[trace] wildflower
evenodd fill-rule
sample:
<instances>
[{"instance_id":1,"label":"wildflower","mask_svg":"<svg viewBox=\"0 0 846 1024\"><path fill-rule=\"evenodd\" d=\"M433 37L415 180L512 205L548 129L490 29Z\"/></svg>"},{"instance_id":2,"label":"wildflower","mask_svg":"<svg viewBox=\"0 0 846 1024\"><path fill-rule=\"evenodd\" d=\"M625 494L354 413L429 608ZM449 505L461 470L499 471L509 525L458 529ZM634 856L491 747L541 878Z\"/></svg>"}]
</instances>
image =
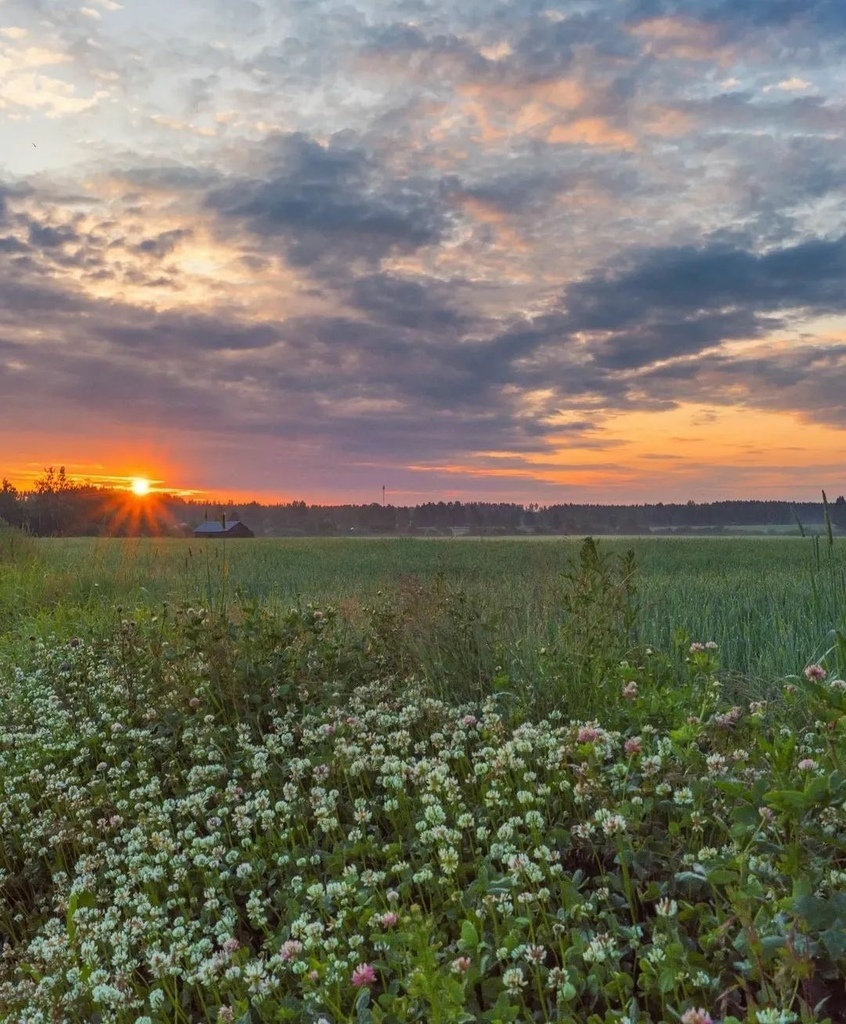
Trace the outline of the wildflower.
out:
<instances>
[{"instance_id":1,"label":"wildflower","mask_svg":"<svg viewBox=\"0 0 846 1024\"><path fill-rule=\"evenodd\" d=\"M718 644L713 641L709 641L704 644L705 649L710 651L714 651L718 649Z\"/></svg>"},{"instance_id":2,"label":"wildflower","mask_svg":"<svg viewBox=\"0 0 846 1024\"><path fill-rule=\"evenodd\" d=\"M613 937L606 933L595 936L589 941L582 955L585 963L603 963L610 958L617 955L617 950L615 941Z\"/></svg>"},{"instance_id":3,"label":"wildflower","mask_svg":"<svg viewBox=\"0 0 846 1024\"><path fill-rule=\"evenodd\" d=\"M800 761L797 766L799 771L811 771L817 768L817 762L810 758L805 758Z\"/></svg>"},{"instance_id":4,"label":"wildflower","mask_svg":"<svg viewBox=\"0 0 846 1024\"><path fill-rule=\"evenodd\" d=\"M438 849L438 858L443 871L447 874L452 874L457 870L459 863L459 856L456 850L449 848Z\"/></svg>"},{"instance_id":5,"label":"wildflower","mask_svg":"<svg viewBox=\"0 0 846 1024\"><path fill-rule=\"evenodd\" d=\"M544 947L539 945L531 945L526 948L525 954L528 961L535 964L542 964L546 957L546 951Z\"/></svg>"},{"instance_id":6,"label":"wildflower","mask_svg":"<svg viewBox=\"0 0 846 1024\"><path fill-rule=\"evenodd\" d=\"M760 815L766 822L771 823L775 821L776 816L774 811L769 806L760 806L758 809Z\"/></svg>"},{"instance_id":7,"label":"wildflower","mask_svg":"<svg viewBox=\"0 0 846 1024\"><path fill-rule=\"evenodd\" d=\"M599 730L593 727L586 726L580 728L578 732L577 739L579 743L591 743L598 739L601 734Z\"/></svg>"},{"instance_id":8,"label":"wildflower","mask_svg":"<svg viewBox=\"0 0 846 1024\"><path fill-rule=\"evenodd\" d=\"M357 988L370 985L376 982L376 974L374 968L368 962L357 966L352 972L351 979L353 986Z\"/></svg>"},{"instance_id":9,"label":"wildflower","mask_svg":"<svg viewBox=\"0 0 846 1024\"><path fill-rule=\"evenodd\" d=\"M607 817L604 817L601 823L604 833L610 836L626 832L627 828L627 823L625 818L619 814L612 814Z\"/></svg>"},{"instance_id":10,"label":"wildflower","mask_svg":"<svg viewBox=\"0 0 846 1024\"><path fill-rule=\"evenodd\" d=\"M297 940L289 939L282 944L279 955L281 960L288 962L294 959L303 949L303 943Z\"/></svg>"},{"instance_id":11,"label":"wildflower","mask_svg":"<svg viewBox=\"0 0 846 1024\"><path fill-rule=\"evenodd\" d=\"M389 911L380 915L377 919L382 926L386 928L392 927L398 923L398 916L395 912Z\"/></svg>"},{"instance_id":12,"label":"wildflower","mask_svg":"<svg viewBox=\"0 0 846 1024\"><path fill-rule=\"evenodd\" d=\"M689 1009L681 1016L681 1024L714 1024L709 1012L702 1008L696 1009Z\"/></svg>"},{"instance_id":13,"label":"wildflower","mask_svg":"<svg viewBox=\"0 0 846 1024\"><path fill-rule=\"evenodd\" d=\"M505 971L502 978L506 990L512 995L517 995L526 984L522 969L518 967L514 967Z\"/></svg>"},{"instance_id":14,"label":"wildflower","mask_svg":"<svg viewBox=\"0 0 846 1024\"><path fill-rule=\"evenodd\" d=\"M730 728L742 717L742 709L736 705L724 714L716 714L713 721L719 726L725 728Z\"/></svg>"},{"instance_id":15,"label":"wildflower","mask_svg":"<svg viewBox=\"0 0 846 1024\"><path fill-rule=\"evenodd\" d=\"M219 1007L218 1014L218 1021L227 1024L231 1024L234 1020L234 1008L227 1006Z\"/></svg>"},{"instance_id":16,"label":"wildflower","mask_svg":"<svg viewBox=\"0 0 846 1024\"><path fill-rule=\"evenodd\" d=\"M625 741L624 748L625 753L630 756L639 755L642 751L642 741L640 736L634 736L636 737L631 737Z\"/></svg>"},{"instance_id":17,"label":"wildflower","mask_svg":"<svg viewBox=\"0 0 846 1024\"><path fill-rule=\"evenodd\" d=\"M466 973L471 964L471 957L463 956L457 958L452 961L451 966L452 971L459 974Z\"/></svg>"},{"instance_id":18,"label":"wildflower","mask_svg":"<svg viewBox=\"0 0 846 1024\"><path fill-rule=\"evenodd\" d=\"M819 664L811 664L805 668L804 673L805 677L810 681L817 681L821 682L825 680L827 676L826 670Z\"/></svg>"},{"instance_id":19,"label":"wildflower","mask_svg":"<svg viewBox=\"0 0 846 1024\"><path fill-rule=\"evenodd\" d=\"M627 683L622 687L621 694L625 699L635 699L638 695L638 685L636 681L632 680Z\"/></svg>"},{"instance_id":20,"label":"wildflower","mask_svg":"<svg viewBox=\"0 0 846 1024\"><path fill-rule=\"evenodd\" d=\"M705 652L706 648L705 644L698 642L692 642L689 648L689 653L693 654Z\"/></svg>"},{"instance_id":21,"label":"wildflower","mask_svg":"<svg viewBox=\"0 0 846 1024\"><path fill-rule=\"evenodd\" d=\"M658 916L666 918L673 917L678 913L678 905L676 900L665 897L657 902L655 910Z\"/></svg>"}]
</instances>

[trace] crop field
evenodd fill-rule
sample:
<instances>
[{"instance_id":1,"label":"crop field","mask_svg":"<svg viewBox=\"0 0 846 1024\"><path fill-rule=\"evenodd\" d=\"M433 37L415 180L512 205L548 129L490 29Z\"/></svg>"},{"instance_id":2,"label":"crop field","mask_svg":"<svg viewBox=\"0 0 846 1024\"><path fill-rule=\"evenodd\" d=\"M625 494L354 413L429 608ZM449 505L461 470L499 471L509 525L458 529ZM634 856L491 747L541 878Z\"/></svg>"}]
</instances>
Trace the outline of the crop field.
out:
<instances>
[{"instance_id":1,"label":"crop field","mask_svg":"<svg viewBox=\"0 0 846 1024\"><path fill-rule=\"evenodd\" d=\"M845 560L839 540L788 539L510 540L258 540L245 542L36 540L0 530L0 1024L408 1024L837 1024L846 1019L846 644L843 633Z\"/></svg>"},{"instance_id":2,"label":"crop field","mask_svg":"<svg viewBox=\"0 0 846 1024\"><path fill-rule=\"evenodd\" d=\"M83 632L115 617L115 609L154 608L166 602L233 607L250 600L278 609L312 601L341 605L351 615L358 606L396 598L414 588L446 587L462 593L493 631L500 633L511 650L519 639L520 659L533 659L548 644L562 616L563 574L579 549L578 539L368 539L260 540L224 543L187 540L97 540L80 539L32 541L15 566L7 566L0 582L0 627L8 636L22 633ZM827 545L812 538L635 538L600 541L601 550L618 555L634 551L638 640L670 654L678 637L704 637L720 643L723 669L747 680L752 687L794 674L829 648L846 609L846 543Z\"/></svg>"}]
</instances>

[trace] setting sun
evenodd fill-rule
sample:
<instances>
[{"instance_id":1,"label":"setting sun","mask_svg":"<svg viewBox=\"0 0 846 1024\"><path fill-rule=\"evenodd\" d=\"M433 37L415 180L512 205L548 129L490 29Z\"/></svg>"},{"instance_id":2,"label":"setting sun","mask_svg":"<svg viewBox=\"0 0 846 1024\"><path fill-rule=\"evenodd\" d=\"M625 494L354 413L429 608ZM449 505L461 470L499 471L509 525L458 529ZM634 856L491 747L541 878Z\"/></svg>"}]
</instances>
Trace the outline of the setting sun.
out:
<instances>
[{"instance_id":1,"label":"setting sun","mask_svg":"<svg viewBox=\"0 0 846 1024\"><path fill-rule=\"evenodd\" d=\"M135 478L131 480L130 489L135 495L140 497L145 496L150 492L150 481L145 478Z\"/></svg>"}]
</instances>

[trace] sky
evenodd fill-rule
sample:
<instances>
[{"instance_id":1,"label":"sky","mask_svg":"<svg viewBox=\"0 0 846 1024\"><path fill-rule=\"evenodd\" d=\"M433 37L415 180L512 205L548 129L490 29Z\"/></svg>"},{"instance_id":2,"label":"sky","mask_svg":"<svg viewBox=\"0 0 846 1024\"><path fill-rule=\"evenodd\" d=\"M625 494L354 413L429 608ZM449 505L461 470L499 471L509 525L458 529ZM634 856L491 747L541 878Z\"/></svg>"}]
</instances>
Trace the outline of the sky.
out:
<instances>
[{"instance_id":1,"label":"sky","mask_svg":"<svg viewBox=\"0 0 846 1024\"><path fill-rule=\"evenodd\" d=\"M50 464L95 482L146 475L163 488L224 497L342 502L390 501L635 502L833 496L846 489L846 5L835 0L89 0L0 0L0 474L25 487Z\"/></svg>"}]
</instances>

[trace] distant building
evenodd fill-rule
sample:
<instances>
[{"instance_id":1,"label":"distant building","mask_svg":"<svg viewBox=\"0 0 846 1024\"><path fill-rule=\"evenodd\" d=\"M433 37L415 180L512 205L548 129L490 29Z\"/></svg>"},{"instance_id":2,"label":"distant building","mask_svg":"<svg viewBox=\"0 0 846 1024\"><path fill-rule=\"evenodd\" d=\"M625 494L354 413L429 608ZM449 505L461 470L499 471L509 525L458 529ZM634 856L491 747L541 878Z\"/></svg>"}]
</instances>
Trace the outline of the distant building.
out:
<instances>
[{"instance_id":1,"label":"distant building","mask_svg":"<svg viewBox=\"0 0 846 1024\"><path fill-rule=\"evenodd\" d=\"M240 521L233 521L228 523L224 522L210 521L204 522L194 529L193 536L200 538L253 538L256 534Z\"/></svg>"}]
</instances>

